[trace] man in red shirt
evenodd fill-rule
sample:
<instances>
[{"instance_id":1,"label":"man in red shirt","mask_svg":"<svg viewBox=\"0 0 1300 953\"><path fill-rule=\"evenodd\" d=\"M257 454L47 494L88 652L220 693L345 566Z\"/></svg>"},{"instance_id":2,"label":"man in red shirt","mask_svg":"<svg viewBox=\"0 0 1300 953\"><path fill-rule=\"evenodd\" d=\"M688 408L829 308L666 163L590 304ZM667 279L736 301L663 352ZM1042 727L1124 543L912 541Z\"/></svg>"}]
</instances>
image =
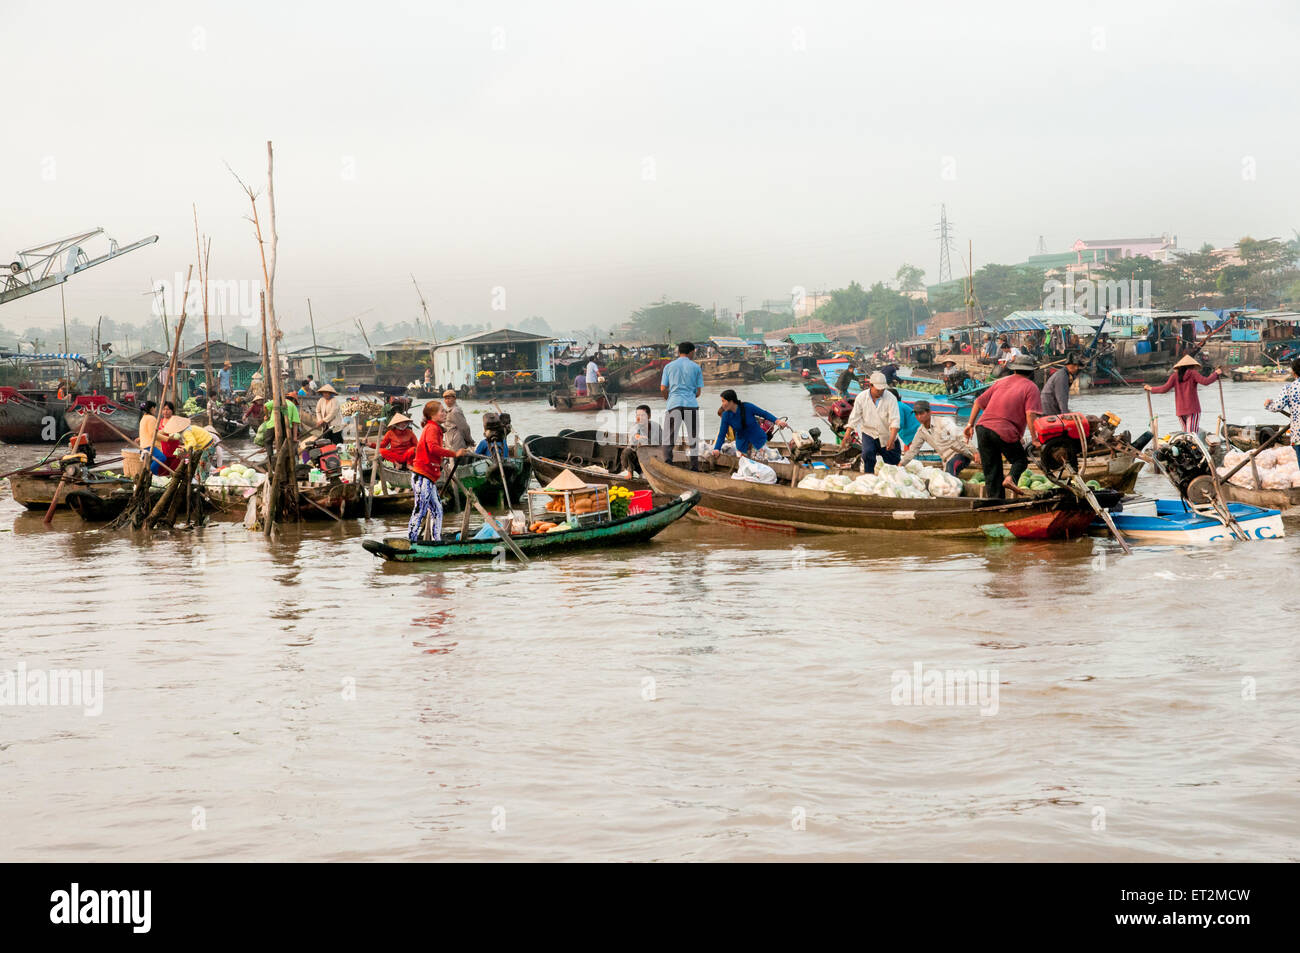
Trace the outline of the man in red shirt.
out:
<instances>
[{"instance_id":1,"label":"man in red shirt","mask_svg":"<svg viewBox=\"0 0 1300 953\"><path fill-rule=\"evenodd\" d=\"M1018 355L1006 365L1012 373L1000 379L976 399L964 434L969 441L974 433L990 497L1005 498L1004 488L1017 493L1016 483L1028 466L1028 457L1021 440L1025 431L1042 412L1040 392L1033 379L1036 362L1026 355ZM1011 462L1010 476L1003 480L1003 455Z\"/></svg>"}]
</instances>

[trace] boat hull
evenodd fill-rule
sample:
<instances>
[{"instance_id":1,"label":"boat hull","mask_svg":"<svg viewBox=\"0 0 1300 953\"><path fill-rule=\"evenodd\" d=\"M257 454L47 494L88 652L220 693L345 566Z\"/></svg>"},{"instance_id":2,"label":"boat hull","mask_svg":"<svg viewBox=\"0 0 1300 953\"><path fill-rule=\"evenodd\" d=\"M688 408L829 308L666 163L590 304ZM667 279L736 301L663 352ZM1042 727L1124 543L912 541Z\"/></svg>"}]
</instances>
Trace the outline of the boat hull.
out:
<instances>
[{"instance_id":1,"label":"boat hull","mask_svg":"<svg viewBox=\"0 0 1300 953\"><path fill-rule=\"evenodd\" d=\"M43 510L48 508L53 499L58 507L68 506L68 494L75 489L85 490L105 499L123 489L130 490L134 482L125 478L112 478L88 480L63 480L57 469L11 475L8 479L13 500L29 509Z\"/></svg>"},{"instance_id":2,"label":"boat hull","mask_svg":"<svg viewBox=\"0 0 1300 953\"><path fill-rule=\"evenodd\" d=\"M1235 537L1229 529L1215 520L1186 511L1180 500L1156 500L1157 511L1155 516L1118 513L1112 514L1116 527L1127 540L1153 544L1202 545L1234 541ZM1229 512L1251 539L1259 540L1283 538L1286 534L1280 511L1234 502L1229 504Z\"/></svg>"},{"instance_id":3,"label":"boat hull","mask_svg":"<svg viewBox=\"0 0 1300 953\"><path fill-rule=\"evenodd\" d=\"M611 472L617 466L619 446L598 442L596 430L571 432L563 436L552 437L530 436L524 443L525 452L539 481L544 485L569 468L586 483L602 485L620 485L632 490L650 489L650 484L643 478L633 477L629 478L621 477L616 473L592 469L591 464L596 464Z\"/></svg>"},{"instance_id":4,"label":"boat hull","mask_svg":"<svg viewBox=\"0 0 1300 953\"><path fill-rule=\"evenodd\" d=\"M776 486L733 480L728 473L694 472L682 466L668 464L654 456L642 455L641 465L655 492L677 494L695 489L702 495L695 515L708 519L752 529L764 529L782 532L871 533L921 533L952 536L996 535L1032 539L1066 538L1085 534L1093 518L1091 510L1071 496L1061 493L1008 502L970 497L898 501L885 498L794 488L788 476ZM790 472L789 466L775 466L779 477Z\"/></svg>"},{"instance_id":5,"label":"boat hull","mask_svg":"<svg viewBox=\"0 0 1300 953\"><path fill-rule=\"evenodd\" d=\"M655 501L660 504L645 513L632 514L619 520L556 533L529 534L511 537L516 545L529 557L567 551L642 543L651 539L668 526L688 514L697 503L700 495L693 493L685 493L670 501ZM411 544L405 539L388 539L383 541L367 540L362 543L367 551L386 560L401 562L443 561L492 558L503 553L509 558L509 549L498 539L455 541L432 544Z\"/></svg>"},{"instance_id":6,"label":"boat hull","mask_svg":"<svg viewBox=\"0 0 1300 953\"><path fill-rule=\"evenodd\" d=\"M1230 501L1268 509L1273 509L1286 513L1300 509L1300 488L1292 488L1276 490L1243 488L1231 483L1221 483L1221 489L1224 497Z\"/></svg>"},{"instance_id":7,"label":"boat hull","mask_svg":"<svg viewBox=\"0 0 1300 953\"><path fill-rule=\"evenodd\" d=\"M139 432L140 411L110 401L96 406L76 403L65 412L64 418L67 428L74 434L79 433L84 420L86 424L85 434L93 444L125 443L130 436Z\"/></svg>"},{"instance_id":8,"label":"boat hull","mask_svg":"<svg viewBox=\"0 0 1300 953\"><path fill-rule=\"evenodd\" d=\"M0 388L0 440L10 444L52 442L62 431L62 422L58 416L52 416L46 407L17 393L10 388Z\"/></svg>"}]
</instances>

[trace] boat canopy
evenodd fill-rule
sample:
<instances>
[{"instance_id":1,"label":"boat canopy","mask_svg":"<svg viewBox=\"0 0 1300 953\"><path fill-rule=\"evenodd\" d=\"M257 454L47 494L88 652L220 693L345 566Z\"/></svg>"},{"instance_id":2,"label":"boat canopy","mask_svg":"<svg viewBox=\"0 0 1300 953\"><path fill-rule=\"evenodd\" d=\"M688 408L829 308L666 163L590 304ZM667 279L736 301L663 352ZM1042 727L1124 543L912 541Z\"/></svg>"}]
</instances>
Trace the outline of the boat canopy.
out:
<instances>
[{"instance_id":1,"label":"boat canopy","mask_svg":"<svg viewBox=\"0 0 1300 953\"><path fill-rule=\"evenodd\" d=\"M709 341L719 348L736 348L745 349L751 347L750 343L741 338L737 337L711 336Z\"/></svg>"},{"instance_id":2,"label":"boat canopy","mask_svg":"<svg viewBox=\"0 0 1300 953\"><path fill-rule=\"evenodd\" d=\"M823 332L813 332L809 333L793 333L787 336L787 340L796 345L819 344L827 344L831 343L828 337Z\"/></svg>"},{"instance_id":3,"label":"boat canopy","mask_svg":"<svg viewBox=\"0 0 1300 953\"><path fill-rule=\"evenodd\" d=\"M0 359L31 360L38 361L61 360L69 360L77 362L89 368L89 362L82 355L74 353L46 353L38 354L7 351L0 351Z\"/></svg>"}]
</instances>

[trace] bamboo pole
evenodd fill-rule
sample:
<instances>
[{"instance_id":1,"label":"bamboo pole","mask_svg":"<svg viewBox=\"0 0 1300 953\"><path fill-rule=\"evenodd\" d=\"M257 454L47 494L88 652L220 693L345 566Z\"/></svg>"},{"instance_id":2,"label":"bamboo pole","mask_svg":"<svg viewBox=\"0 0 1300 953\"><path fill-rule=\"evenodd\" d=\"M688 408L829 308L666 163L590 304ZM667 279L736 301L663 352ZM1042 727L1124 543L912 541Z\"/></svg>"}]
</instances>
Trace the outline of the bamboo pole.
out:
<instances>
[{"instance_id":1,"label":"bamboo pole","mask_svg":"<svg viewBox=\"0 0 1300 953\"><path fill-rule=\"evenodd\" d=\"M204 352L205 374L208 401L210 405L214 398L213 377L210 351L209 330L208 293L210 248L211 240L207 240L206 251L200 241L196 204L192 205L194 217L196 244L196 258L199 264L199 278L202 289L202 301L204 325ZM211 410L209 406L209 420L211 421Z\"/></svg>"}]
</instances>

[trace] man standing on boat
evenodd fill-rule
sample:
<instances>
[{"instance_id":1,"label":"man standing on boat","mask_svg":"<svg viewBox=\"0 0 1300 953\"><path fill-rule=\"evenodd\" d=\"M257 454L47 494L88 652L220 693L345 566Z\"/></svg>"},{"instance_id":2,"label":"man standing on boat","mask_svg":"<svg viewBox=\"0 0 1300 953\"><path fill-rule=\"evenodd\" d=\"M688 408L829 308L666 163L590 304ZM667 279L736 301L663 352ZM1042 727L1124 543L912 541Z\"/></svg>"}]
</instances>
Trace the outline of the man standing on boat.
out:
<instances>
[{"instance_id":1,"label":"man standing on boat","mask_svg":"<svg viewBox=\"0 0 1300 953\"><path fill-rule=\"evenodd\" d=\"M1048 416L1068 413L1069 393L1071 385L1078 375L1080 367L1078 358L1073 352L1067 356L1064 366L1053 373L1045 383L1040 393L1043 415Z\"/></svg>"},{"instance_id":2,"label":"man standing on boat","mask_svg":"<svg viewBox=\"0 0 1300 953\"><path fill-rule=\"evenodd\" d=\"M663 428L664 438L663 457L665 462L671 463L674 446L681 435L687 440L692 471L699 471L698 448L698 398L703 388L703 373L701 367L690 358L696 348L692 342L686 341L678 345L679 357L665 365L661 378L661 392L668 402Z\"/></svg>"},{"instance_id":3,"label":"man standing on boat","mask_svg":"<svg viewBox=\"0 0 1300 953\"><path fill-rule=\"evenodd\" d=\"M594 357L588 362L585 373L588 394L593 396L597 394L600 377L599 367Z\"/></svg>"},{"instance_id":4,"label":"man standing on boat","mask_svg":"<svg viewBox=\"0 0 1300 953\"><path fill-rule=\"evenodd\" d=\"M898 435L901 424L901 414L897 399L887 389L887 382L884 373L877 371L871 375L868 385L856 398L847 425L847 432L856 432L859 437L864 473L874 473L877 458L888 464L898 464L901 457Z\"/></svg>"},{"instance_id":5,"label":"man standing on boat","mask_svg":"<svg viewBox=\"0 0 1300 953\"><path fill-rule=\"evenodd\" d=\"M446 414L443 426L445 435L445 447L450 450L458 450L470 447L472 442L472 432L464 413L463 408L459 405L457 395L454 390L448 389L443 392L442 399L443 404L446 409Z\"/></svg>"},{"instance_id":6,"label":"man standing on boat","mask_svg":"<svg viewBox=\"0 0 1300 953\"><path fill-rule=\"evenodd\" d=\"M232 367L231 362L227 359L218 374L218 392L221 397L228 400L232 395L231 377Z\"/></svg>"},{"instance_id":7,"label":"man standing on boat","mask_svg":"<svg viewBox=\"0 0 1300 953\"><path fill-rule=\"evenodd\" d=\"M923 447L928 446L940 455L944 472L956 475L975 460L977 455L976 449L971 445L954 419L949 416L934 416L928 401L918 400L911 406L919 425L900 461L900 465L905 465L915 458Z\"/></svg>"},{"instance_id":8,"label":"man standing on boat","mask_svg":"<svg viewBox=\"0 0 1300 953\"><path fill-rule=\"evenodd\" d=\"M976 399L964 434L968 441L974 435L990 497L1004 498L1006 489L1017 492L1016 483L1028 466L1027 452L1021 441L1026 429L1042 412L1041 394L1033 379L1036 363L1027 356L1019 355L1007 365L1011 373L993 384ZM1003 455L1011 464L1010 476L1004 480Z\"/></svg>"}]
</instances>

